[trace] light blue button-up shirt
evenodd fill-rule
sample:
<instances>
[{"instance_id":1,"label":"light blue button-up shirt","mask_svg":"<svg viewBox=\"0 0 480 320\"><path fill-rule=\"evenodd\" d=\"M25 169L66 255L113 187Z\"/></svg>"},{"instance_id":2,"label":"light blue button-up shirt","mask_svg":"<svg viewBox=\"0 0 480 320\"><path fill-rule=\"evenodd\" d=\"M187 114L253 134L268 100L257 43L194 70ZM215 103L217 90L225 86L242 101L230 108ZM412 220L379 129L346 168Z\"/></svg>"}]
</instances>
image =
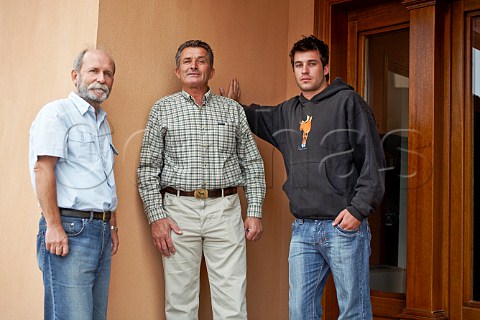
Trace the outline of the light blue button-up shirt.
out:
<instances>
[{"instance_id":1,"label":"light blue button-up shirt","mask_svg":"<svg viewBox=\"0 0 480 320\"><path fill-rule=\"evenodd\" d=\"M51 102L42 108L34 121L30 130L30 144L29 161L32 183L35 190L35 174L33 168L38 156L53 156L59 158L55 170L57 185L57 199L59 207L90 211L115 211L117 204L116 188L113 171L114 161L114 154L118 154L112 143L111 131L106 118L106 113L101 109L96 116L94 108L76 94L72 92L67 98Z\"/></svg>"}]
</instances>

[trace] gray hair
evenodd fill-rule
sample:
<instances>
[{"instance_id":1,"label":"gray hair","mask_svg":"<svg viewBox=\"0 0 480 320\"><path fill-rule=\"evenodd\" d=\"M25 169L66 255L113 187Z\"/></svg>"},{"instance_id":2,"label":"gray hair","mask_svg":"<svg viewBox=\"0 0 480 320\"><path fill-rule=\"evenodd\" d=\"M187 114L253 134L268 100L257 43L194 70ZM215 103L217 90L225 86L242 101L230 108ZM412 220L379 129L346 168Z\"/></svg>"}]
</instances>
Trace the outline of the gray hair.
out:
<instances>
[{"instance_id":1,"label":"gray hair","mask_svg":"<svg viewBox=\"0 0 480 320\"><path fill-rule=\"evenodd\" d=\"M78 73L79 73L83 64L83 59L85 55L88 51L91 51L91 49L85 49L80 52L79 52L74 61L73 65L73 69ZM104 52L110 57L110 58L113 64L113 73L115 73L115 63L112 57L105 51L101 49L97 49Z\"/></svg>"},{"instance_id":2,"label":"gray hair","mask_svg":"<svg viewBox=\"0 0 480 320\"><path fill-rule=\"evenodd\" d=\"M213 68L214 61L214 57L213 52L210 46L206 43L200 40L189 40L184 43L179 47L175 56L176 63L176 67L178 68L180 64L180 57L182 52L185 48L192 47L199 47L204 49L207 51L207 55L210 63L210 67Z\"/></svg>"},{"instance_id":3,"label":"gray hair","mask_svg":"<svg viewBox=\"0 0 480 320\"><path fill-rule=\"evenodd\" d=\"M80 72L80 70L83 64L83 59L85 54L88 50L89 49L84 49L77 55L74 61L73 67L75 71Z\"/></svg>"}]
</instances>

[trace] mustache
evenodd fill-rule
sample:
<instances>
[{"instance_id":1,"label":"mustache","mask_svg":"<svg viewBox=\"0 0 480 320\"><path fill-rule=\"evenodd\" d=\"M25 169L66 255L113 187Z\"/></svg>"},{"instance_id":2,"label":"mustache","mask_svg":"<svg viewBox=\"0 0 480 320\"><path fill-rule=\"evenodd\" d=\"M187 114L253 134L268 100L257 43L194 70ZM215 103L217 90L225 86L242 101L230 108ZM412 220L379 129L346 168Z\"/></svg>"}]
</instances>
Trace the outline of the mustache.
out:
<instances>
[{"instance_id":1,"label":"mustache","mask_svg":"<svg viewBox=\"0 0 480 320\"><path fill-rule=\"evenodd\" d=\"M109 93L109 89L106 84L98 83L99 82L95 82L91 84L87 87L88 90L92 90L99 89L107 93L107 94Z\"/></svg>"}]
</instances>

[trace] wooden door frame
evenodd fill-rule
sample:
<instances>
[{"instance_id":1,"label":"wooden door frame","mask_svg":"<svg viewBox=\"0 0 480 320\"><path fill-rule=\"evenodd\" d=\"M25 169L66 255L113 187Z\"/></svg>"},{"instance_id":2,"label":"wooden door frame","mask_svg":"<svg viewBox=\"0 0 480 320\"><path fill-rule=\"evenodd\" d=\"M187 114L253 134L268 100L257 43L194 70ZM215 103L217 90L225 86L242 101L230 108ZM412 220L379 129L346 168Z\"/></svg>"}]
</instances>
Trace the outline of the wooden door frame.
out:
<instances>
[{"instance_id":1,"label":"wooden door frame","mask_svg":"<svg viewBox=\"0 0 480 320\"><path fill-rule=\"evenodd\" d=\"M473 300L472 276L473 264L473 193L471 192L473 184L473 118L472 87L471 24L472 18L480 16L480 0L466 0L452 2L452 34L456 34L452 38L451 50L452 56L451 75L451 120L452 124L451 137L451 163L457 164L451 166L451 206L450 225L452 230L460 230L460 232L451 232L449 240L452 247L450 255L450 291L449 296L450 314L452 319L460 319L471 320L480 318L480 302ZM464 213L459 215L453 213Z\"/></svg>"}]
</instances>

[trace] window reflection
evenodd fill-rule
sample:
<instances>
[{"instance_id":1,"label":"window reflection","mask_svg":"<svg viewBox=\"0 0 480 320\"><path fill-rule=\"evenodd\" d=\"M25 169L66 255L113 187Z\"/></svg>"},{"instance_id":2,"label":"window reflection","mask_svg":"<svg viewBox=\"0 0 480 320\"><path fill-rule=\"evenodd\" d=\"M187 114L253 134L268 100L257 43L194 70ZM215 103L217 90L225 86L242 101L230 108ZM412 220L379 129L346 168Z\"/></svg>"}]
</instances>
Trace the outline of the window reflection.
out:
<instances>
[{"instance_id":1,"label":"window reflection","mask_svg":"<svg viewBox=\"0 0 480 320\"><path fill-rule=\"evenodd\" d=\"M408 161L407 157L408 141L409 71L409 33L408 28L369 36L366 43L366 58L365 95L367 101L372 108L382 140L388 170L385 171L385 192L384 199L376 212L369 216L369 222L372 232L370 265L371 289L379 291L399 293L405 293L406 289L407 211L407 175Z\"/></svg>"}]
</instances>

